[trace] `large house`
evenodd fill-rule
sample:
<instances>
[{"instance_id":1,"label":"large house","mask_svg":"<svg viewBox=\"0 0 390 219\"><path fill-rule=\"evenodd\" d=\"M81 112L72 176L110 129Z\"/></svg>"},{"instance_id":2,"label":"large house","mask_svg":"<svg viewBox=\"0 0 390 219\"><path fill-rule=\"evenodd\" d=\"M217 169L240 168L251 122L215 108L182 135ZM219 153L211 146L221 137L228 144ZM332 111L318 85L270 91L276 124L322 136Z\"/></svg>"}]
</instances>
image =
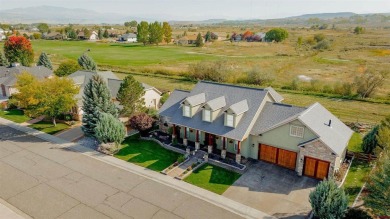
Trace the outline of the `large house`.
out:
<instances>
[{"instance_id":1,"label":"large house","mask_svg":"<svg viewBox=\"0 0 390 219\"><path fill-rule=\"evenodd\" d=\"M14 87L17 81L17 75L22 74L20 73L26 72L30 73L34 76L39 79L49 78L49 77L53 76L53 71L43 66L39 66L29 67L15 65L15 63L13 67L7 67L1 66L0 69L0 94L4 97L10 97L12 94L17 92L17 89Z\"/></svg>"},{"instance_id":2,"label":"large house","mask_svg":"<svg viewBox=\"0 0 390 219\"><path fill-rule=\"evenodd\" d=\"M316 103L308 107L299 107L281 103L284 98L271 88L259 89L201 81L191 91L175 90L159 111L161 129L165 132L167 127L171 127L173 138L177 138L185 145L191 144L195 145L195 149L205 149L210 153L219 154L224 160L226 156L235 158L236 162L240 163L245 157L272 163L296 171L298 175L304 175L320 179L333 176L334 172L338 170L345 157L347 146L353 131L320 104Z\"/></svg>"},{"instance_id":3,"label":"large house","mask_svg":"<svg viewBox=\"0 0 390 219\"><path fill-rule=\"evenodd\" d=\"M80 120L83 114L82 107L82 98L84 91L85 86L94 75L99 75L103 78L111 92L111 97L115 104L117 104L119 108L120 105L116 98L119 89L122 82L113 72L109 71L97 71L99 72L82 71L80 70L68 76L70 78L76 83L80 88L79 94L76 95L77 102L77 106L72 109L72 113L74 114L74 118ZM142 97L144 101L145 107L154 109L158 109L160 105L161 92L154 87L146 84L142 83L145 93L143 97Z\"/></svg>"},{"instance_id":4,"label":"large house","mask_svg":"<svg viewBox=\"0 0 390 219\"><path fill-rule=\"evenodd\" d=\"M89 36L89 37L85 35L84 31L80 31L77 35L77 38L81 40L89 40L94 41L92 40L97 40L99 39L98 34L96 31L92 31L90 35Z\"/></svg>"}]
</instances>

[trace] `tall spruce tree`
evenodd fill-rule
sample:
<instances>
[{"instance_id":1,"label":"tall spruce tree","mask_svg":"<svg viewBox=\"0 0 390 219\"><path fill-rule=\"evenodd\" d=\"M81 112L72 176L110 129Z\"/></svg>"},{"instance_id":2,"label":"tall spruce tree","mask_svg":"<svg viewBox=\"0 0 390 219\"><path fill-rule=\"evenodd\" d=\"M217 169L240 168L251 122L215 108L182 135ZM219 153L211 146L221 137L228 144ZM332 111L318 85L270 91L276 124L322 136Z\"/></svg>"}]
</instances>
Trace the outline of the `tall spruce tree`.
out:
<instances>
[{"instance_id":1,"label":"tall spruce tree","mask_svg":"<svg viewBox=\"0 0 390 219\"><path fill-rule=\"evenodd\" d=\"M37 66L43 66L51 70L53 70L52 64L49 58L45 52L42 52L37 63Z\"/></svg>"},{"instance_id":2,"label":"tall spruce tree","mask_svg":"<svg viewBox=\"0 0 390 219\"><path fill-rule=\"evenodd\" d=\"M379 130L379 126L375 126L374 128L363 137L362 148L365 153L369 154L373 153L375 149L378 145L377 136Z\"/></svg>"},{"instance_id":3,"label":"tall spruce tree","mask_svg":"<svg viewBox=\"0 0 390 219\"><path fill-rule=\"evenodd\" d=\"M97 70L97 66L93 59L85 53L77 59L79 64L84 70L96 72Z\"/></svg>"},{"instance_id":4,"label":"tall spruce tree","mask_svg":"<svg viewBox=\"0 0 390 219\"><path fill-rule=\"evenodd\" d=\"M201 33L198 33L195 43L196 47L203 47L204 44L203 39Z\"/></svg>"},{"instance_id":5,"label":"tall spruce tree","mask_svg":"<svg viewBox=\"0 0 390 219\"><path fill-rule=\"evenodd\" d=\"M123 80L123 81L120 86L117 96L118 101L120 102L123 107L121 111L121 115L127 116L131 116L133 113L143 111L144 99L141 97L143 96L145 92L143 87L141 83L135 80L133 76L129 75Z\"/></svg>"},{"instance_id":6,"label":"tall spruce tree","mask_svg":"<svg viewBox=\"0 0 390 219\"><path fill-rule=\"evenodd\" d=\"M8 67L10 66L10 62L9 64L8 60L2 52L0 52L0 66Z\"/></svg>"},{"instance_id":7,"label":"tall spruce tree","mask_svg":"<svg viewBox=\"0 0 390 219\"><path fill-rule=\"evenodd\" d=\"M102 77L98 75L94 75L86 85L85 84L83 99L83 105L82 110L84 111L82 121L83 124L82 129L86 136L95 136L95 128L100 118L100 113L107 113L111 114L115 117L118 117L118 110L114 104L111 100L111 94L108 87L106 83Z\"/></svg>"}]
</instances>

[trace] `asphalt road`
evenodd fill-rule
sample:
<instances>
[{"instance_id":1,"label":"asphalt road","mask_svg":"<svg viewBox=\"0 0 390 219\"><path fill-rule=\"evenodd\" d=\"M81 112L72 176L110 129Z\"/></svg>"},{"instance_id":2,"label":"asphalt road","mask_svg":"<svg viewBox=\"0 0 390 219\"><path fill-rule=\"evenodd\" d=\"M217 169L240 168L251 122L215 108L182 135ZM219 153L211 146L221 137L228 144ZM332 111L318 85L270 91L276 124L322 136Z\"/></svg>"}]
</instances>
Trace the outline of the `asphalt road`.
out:
<instances>
[{"instance_id":1,"label":"asphalt road","mask_svg":"<svg viewBox=\"0 0 390 219\"><path fill-rule=\"evenodd\" d=\"M89 218L93 219L104 218L217 218L227 219L232 218L240 218L238 215L198 198L168 186L73 151L48 142L0 124L0 197L10 204L33 218Z\"/></svg>"}]
</instances>

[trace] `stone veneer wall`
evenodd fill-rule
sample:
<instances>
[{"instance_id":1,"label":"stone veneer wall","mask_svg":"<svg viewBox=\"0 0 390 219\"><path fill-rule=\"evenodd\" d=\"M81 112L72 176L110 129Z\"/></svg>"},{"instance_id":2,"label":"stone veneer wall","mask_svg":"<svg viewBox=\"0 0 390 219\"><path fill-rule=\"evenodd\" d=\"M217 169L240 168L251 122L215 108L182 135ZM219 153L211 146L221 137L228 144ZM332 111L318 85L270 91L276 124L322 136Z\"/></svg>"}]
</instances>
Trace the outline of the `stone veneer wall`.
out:
<instances>
[{"instance_id":1,"label":"stone veneer wall","mask_svg":"<svg viewBox=\"0 0 390 219\"><path fill-rule=\"evenodd\" d=\"M328 174L328 178L332 178L333 176L336 158L337 156L325 145L321 142L320 141L316 141L303 146L305 147L300 147L300 151L299 152L297 161L298 161L297 167L297 171L298 175L303 175L304 159L305 155L306 156L326 161L330 162L330 165Z\"/></svg>"}]
</instances>

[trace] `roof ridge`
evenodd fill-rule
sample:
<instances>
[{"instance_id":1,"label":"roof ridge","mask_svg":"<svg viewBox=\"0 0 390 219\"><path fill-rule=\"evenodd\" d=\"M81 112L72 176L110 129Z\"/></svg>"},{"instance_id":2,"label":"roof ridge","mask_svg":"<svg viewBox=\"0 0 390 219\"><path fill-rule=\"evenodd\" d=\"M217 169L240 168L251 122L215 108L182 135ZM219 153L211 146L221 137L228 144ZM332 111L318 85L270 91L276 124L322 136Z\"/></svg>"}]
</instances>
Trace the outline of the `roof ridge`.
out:
<instances>
[{"instance_id":1,"label":"roof ridge","mask_svg":"<svg viewBox=\"0 0 390 219\"><path fill-rule=\"evenodd\" d=\"M299 114L299 117L302 116L308 112L312 109L315 108L313 107L317 105L320 103L316 102L315 103L309 106L309 108L308 106L306 110Z\"/></svg>"},{"instance_id":2,"label":"roof ridge","mask_svg":"<svg viewBox=\"0 0 390 219\"><path fill-rule=\"evenodd\" d=\"M244 86L232 84L223 83L210 81L201 80L199 83L205 83L218 85L225 86L240 88L255 90L262 91L267 91L263 88L257 88Z\"/></svg>"},{"instance_id":3,"label":"roof ridge","mask_svg":"<svg viewBox=\"0 0 390 219\"><path fill-rule=\"evenodd\" d=\"M174 91L177 90L175 91L180 91L190 93L190 91L188 90L180 89L176 89L175 87Z\"/></svg>"}]
</instances>

